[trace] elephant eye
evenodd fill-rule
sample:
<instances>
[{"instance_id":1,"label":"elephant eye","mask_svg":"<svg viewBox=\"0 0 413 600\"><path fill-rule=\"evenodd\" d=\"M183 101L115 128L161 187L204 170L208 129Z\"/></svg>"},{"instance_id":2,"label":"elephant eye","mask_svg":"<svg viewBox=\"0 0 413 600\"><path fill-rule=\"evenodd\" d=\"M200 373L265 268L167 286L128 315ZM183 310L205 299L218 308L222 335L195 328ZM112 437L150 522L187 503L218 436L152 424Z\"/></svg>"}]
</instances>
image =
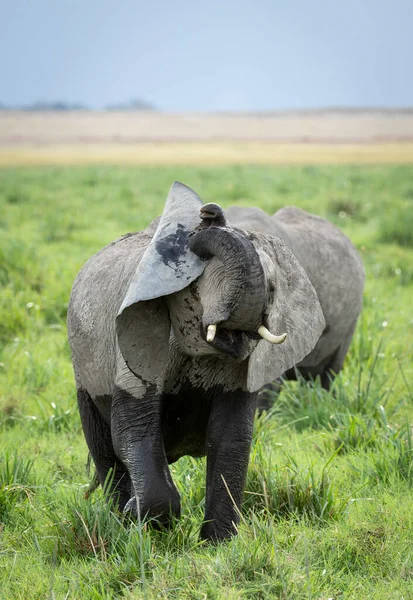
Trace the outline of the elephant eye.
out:
<instances>
[{"instance_id":1,"label":"elephant eye","mask_svg":"<svg viewBox=\"0 0 413 600\"><path fill-rule=\"evenodd\" d=\"M275 285L273 282L269 282L268 291L268 297L267 304L272 304L274 300L275 292L276 290Z\"/></svg>"},{"instance_id":2,"label":"elephant eye","mask_svg":"<svg viewBox=\"0 0 413 600\"><path fill-rule=\"evenodd\" d=\"M276 287L273 281L269 282L268 292L269 296L271 299L272 300L274 296L276 291Z\"/></svg>"}]
</instances>

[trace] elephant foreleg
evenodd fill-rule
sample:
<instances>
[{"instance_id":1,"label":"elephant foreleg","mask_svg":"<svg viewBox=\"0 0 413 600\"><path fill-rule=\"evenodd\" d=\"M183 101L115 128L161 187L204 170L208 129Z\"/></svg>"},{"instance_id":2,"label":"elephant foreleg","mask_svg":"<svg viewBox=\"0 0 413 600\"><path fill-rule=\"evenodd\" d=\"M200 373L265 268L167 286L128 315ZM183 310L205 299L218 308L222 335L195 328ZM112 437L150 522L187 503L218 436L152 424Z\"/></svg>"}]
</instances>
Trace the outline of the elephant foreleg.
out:
<instances>
[{"instance_id":1,"label":"elephant foreleg","mask_svg":"<svg viewBox=\"0 0 413 600\"><path fill-rule=\"evenodd\" d=\"M123 389L117 388L114 394L112 406L112 438L116 453L129 472L133 486L132 495L125 508L125 512L130 512L135 516L155 518L164 525L168 524L172 516L180 516L180 498L171 477L164 448L163 440L161 432L160 411L160 398L155 389L147 391L143 398L137 398Z\"/></svg>"},{"instance_id":2,"label":"elephant foreleg","mask_svg":"<svg viewBox=\"0 0 413 600\"><path fill-rule=\"evenodd\" d=\"M131 481L128 473L121 461L117 457L112 443L110 427L102 417L87 391L80 387L77 392L79 410L83 428L90 453L95 464L99 481L103 488L110 469L114 469L111 476L109 492L111 497L116 501L120 510L123 510L131 495Z\"/></svg>"},{"instance_id":3,"label":"elephant foreleg","mask_svg":"<svg viewBox=\"0 0 413 600\"><path fill-rule=\"evenodd\" d=\"M205 519L201 531L201 538L216 541L227 538L236 533L236 526L239 521L239 513L246 480L253 427L254 412L256 407L256 395L238 390L235 392L227 393L213 400L207 433L207 466Z\"/></svg>"}]
</instances>

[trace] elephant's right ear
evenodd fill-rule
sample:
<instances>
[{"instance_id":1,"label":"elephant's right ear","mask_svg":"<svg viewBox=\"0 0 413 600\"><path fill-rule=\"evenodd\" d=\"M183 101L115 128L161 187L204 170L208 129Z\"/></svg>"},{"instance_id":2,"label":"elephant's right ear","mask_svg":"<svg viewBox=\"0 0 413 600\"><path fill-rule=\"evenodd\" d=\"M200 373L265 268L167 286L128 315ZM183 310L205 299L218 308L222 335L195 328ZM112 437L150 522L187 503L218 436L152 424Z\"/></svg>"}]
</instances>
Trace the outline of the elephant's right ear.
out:
<instances>
[{"instance_id":1,"label":"elephant's right ear","mask_svg":"<svg viewBox=\"0 0 413 600\"><path fill-rule=\"evenodd\" d=\"M156 231L141 260L132 279L119 311L120 315L125 308L135 303L161 297L182 290L203 273L206 263L189 249L188 240L189 235L200 222L200 210L202 202L195 192L180 182L175 182L172 186L168 195L163 213Z\"/></svg>"},{"instance_id":2,"label":"elephant's right ear","mask_svg":"<svg viewBox=\"0 0 413 600\"><path fill-rule=\"evenodd\" d=\"M189 249L188 240L189 235L199 223L202 202L195 192L177 181L172 186L166 201L165 207L154 236L145 251L131 279L116 319L116 329L119 348L126 363L131 371L146 383L161 382L168 355L170 324L168 311L162 297L181 290L201 275L207 264Z\"/></svg>"}]
</instances>

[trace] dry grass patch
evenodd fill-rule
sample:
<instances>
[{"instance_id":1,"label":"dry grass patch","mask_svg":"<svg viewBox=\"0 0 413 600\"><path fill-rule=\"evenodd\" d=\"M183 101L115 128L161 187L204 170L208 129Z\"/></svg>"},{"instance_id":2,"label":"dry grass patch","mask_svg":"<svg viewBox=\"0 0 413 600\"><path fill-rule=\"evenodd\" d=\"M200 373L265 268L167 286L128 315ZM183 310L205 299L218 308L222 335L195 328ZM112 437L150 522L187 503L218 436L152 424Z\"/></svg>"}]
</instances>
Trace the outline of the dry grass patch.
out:
<instances>
[{"instance_id":1,"label":"dry grass patch","mask_svg":"<svg viewBox=\"0 0 413 600\"><path fill-rule=\"evenodd\" d=\"M413 143L328 144L302 143L277 143L253 141L251 142L153 142L128 144L116 143L83 143L48 145L4 146L0 148L0 166L61 165L101 164L172 165L199 165L266 164L270 165L347 164L413 164Z\"/></svg>"}]
</instances>

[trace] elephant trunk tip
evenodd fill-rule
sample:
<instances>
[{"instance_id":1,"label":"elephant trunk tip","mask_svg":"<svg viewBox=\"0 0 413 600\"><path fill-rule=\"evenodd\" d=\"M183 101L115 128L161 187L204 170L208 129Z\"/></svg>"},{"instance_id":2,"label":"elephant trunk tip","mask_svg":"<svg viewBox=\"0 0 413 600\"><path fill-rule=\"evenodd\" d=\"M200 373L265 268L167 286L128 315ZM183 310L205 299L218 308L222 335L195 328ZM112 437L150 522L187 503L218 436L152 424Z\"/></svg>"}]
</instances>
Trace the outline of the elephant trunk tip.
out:
<instances>
[{"instance_id":1,"label":"elephant trunk tip","mask_svg":"<svg viewBox=\"0 0 413 600\"><path fill-rule=\"evenodd\" d=\"M211 227L209 226L220 227L227 227L227 221L222 207L217 204L213 203L209 203L201 207L200 211L200 215L201 221L200 228Z\"/></svg>"}]
</instances>

